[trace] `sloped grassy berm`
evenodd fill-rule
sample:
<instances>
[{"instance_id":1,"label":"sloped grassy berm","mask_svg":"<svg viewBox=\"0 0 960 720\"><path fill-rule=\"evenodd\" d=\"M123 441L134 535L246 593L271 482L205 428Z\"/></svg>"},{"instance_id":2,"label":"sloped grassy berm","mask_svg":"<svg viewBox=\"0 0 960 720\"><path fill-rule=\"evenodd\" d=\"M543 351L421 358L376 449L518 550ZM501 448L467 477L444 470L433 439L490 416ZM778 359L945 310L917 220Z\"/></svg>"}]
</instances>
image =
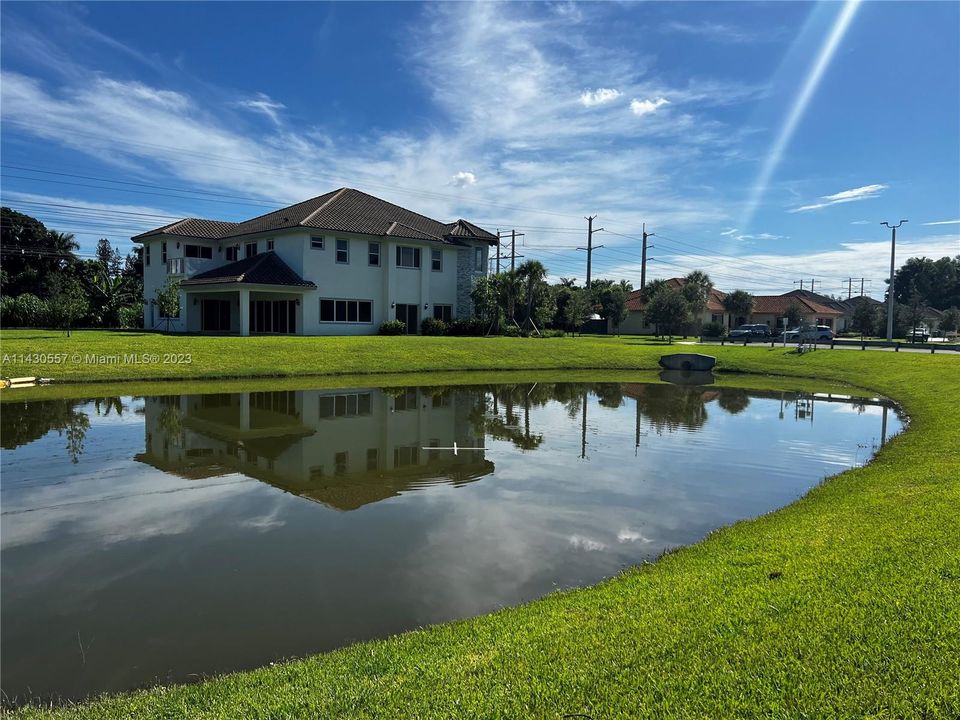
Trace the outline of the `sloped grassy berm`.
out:
<instances>
[{"instance_id":1,"label":"sloped grassy berm","mask_svg":"<svg viewBox=\"0 0 960 720\"><path fill-rule=\"evenodd\" d=\"M908 430L884 447L868 466L834 477L786 509L715 532L705 541L626 572L595 587L552 595L535 602L468 621L443 625L306 659L184 686L161 687L60 708L22 707L14 717L94 718L183 717L235 718L670 717L802 717L951 718L960 716L960 357L824 350L800 356L778 348L711 348L720 370L765 373L847 382L898 399L912 419ZM290 374L377 371L544 368L651 369L664 348L627 338L545 340L425 338L303 339L175 338L141 335L137 342L195 353L190 375ZM24 352L20 346L42 344L48 351L72 345L107 346L117 334L82 332L69 340L40 332L34 341L4 332L3 353ZM4 374L51 374L4 366Z\"/></svg>"}]
</instances>

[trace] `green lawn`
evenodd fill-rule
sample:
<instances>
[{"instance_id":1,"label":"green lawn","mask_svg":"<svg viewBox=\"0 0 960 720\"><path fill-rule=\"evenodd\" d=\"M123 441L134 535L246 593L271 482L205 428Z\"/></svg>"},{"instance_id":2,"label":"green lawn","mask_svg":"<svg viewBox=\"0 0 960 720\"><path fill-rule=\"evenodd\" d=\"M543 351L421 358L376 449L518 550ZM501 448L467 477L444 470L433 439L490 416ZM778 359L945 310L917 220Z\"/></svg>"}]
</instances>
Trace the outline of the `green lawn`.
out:
<instances>
[{"instance_id":1,"label":"green lawn","mask_svg":"<svg viewBox=\"0 0 960 720\"><path fill-rule=\"evenodd\" d=\"M759 372L851 383L899 399L912 419L908 430L886 445L868 466L839 475L780 511L715 532L705 540L591 588L557 594L488 616L434 627L301 660L184 686L161 687L51 710L23 708L16 717L109 718L147 717L276 718L446 718L585 717L954 718L960 716L960 357L822 350L800 356L779 348L710 347L722 370ZM138 343L148 351L162 346L195 355L187 372L196 377L339 372L533 368L649 369L664 349L631 338L521 339L375 338L168 338L136 334L81 333L68 340L49 333L0 334L3 353L54 351ZM61 373L5 364L2 372L79 379L173 376L178 368L65 368Z\"/></svg>"}]
</instances>

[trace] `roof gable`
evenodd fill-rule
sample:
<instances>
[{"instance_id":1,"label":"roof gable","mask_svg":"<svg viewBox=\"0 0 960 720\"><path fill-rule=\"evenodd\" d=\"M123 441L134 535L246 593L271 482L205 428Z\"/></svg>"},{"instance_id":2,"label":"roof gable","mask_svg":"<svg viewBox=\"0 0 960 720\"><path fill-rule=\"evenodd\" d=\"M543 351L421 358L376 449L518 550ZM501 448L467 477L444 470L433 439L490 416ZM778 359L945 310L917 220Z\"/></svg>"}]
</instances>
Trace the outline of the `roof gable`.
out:
<instances>
[{"instance_id":1,"label":"roof gable","mask_svg":"<svg viewBox=\"0 0 960 720\"><path fill-rule=\"evenodd\" d=\"M498 242L497 236L462 219L445 224L350 187L340 189L237 223L197 219L184 220L134 236L134 240L162 234L182 234L189 231L192 236L213 239L222 239L299 227L322 230L443 242L453 242L471 239L491 243Z\"/></svg>"},{"instance_id":2,"label":"roof gable","mask_svg":"<svg viewBox=\"0 0 960 720\"><path fill-rule=\"evenodd\" d=\"M270 251L230 263L196 275L181 282L183 286L229 283L276 285L306 287L316 287L314 283L304 280L294 271L274 252Z\"/></svg>"}]
</instances>

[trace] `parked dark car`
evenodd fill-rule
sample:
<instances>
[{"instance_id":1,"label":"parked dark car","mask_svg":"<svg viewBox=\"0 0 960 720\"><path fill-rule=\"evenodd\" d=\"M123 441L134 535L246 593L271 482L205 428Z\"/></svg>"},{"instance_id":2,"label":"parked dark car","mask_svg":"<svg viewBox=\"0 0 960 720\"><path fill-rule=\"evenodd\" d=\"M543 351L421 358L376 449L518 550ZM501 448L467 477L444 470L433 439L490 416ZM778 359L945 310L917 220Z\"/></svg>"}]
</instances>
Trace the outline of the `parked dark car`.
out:
<instances>
[{"instance_id":1,"label":"parked dark car","mask_svg":"<svg viewBox=\"0 0 960 720\"><path fill-rule=\"evenodd\" d=\"M740 326L729 333L730 339L742 338L765 338L770 336L770 329L764 324L746 324Z\"/></svg>"}]
</instances>

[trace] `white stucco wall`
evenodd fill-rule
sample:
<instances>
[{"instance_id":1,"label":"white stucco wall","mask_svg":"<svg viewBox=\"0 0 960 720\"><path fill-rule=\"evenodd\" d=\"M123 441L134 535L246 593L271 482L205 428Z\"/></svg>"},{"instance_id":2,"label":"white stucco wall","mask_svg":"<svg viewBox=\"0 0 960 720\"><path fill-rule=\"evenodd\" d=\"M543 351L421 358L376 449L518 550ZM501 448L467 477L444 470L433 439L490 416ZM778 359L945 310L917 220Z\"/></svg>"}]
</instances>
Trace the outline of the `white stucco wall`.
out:
<instances>
[{"instance_id":1,"label":"white stucco wall","mask_svg":"<svg viewBox=\"0 0 960 720\"><path fill-rule=\"evenodd\" d=\"M317 284L317 290L305 290L301 296L297 333L311 335L352 335L375 334L381 322L395 318L395 304L417 304L420 320L433 316L433 305L451 305L453 318L458 316L458 257L463 251L463 247L441 246L437 242L381 238L344 233L340 234L300 229L278 233L268 233L231 239L222 242L179 239L167 235L167 259L182 258L185 244L209 244L213 249L213 260L186 259L186 272L182 279L226 263L226 248L238 244L238 259L245 258L245 244L255 242L259 253L268 252L268 241L273 241L273 251L300 276ZM143 243L150 246L151 264L144 267L145 328L156 328L160 322L159 311L149 304L167 279L167 266L161 260L161 239L154 239ZM372 302L372 323L320 322L320 299L366 300ZM198 332L200 328L199 307L193 307L192 299L201 289L181 292L181 316L179 321L171 321L170 330ZM398 245L421 248L421 264L419 268L396 267L396 249ZM347 263L337 263L336 243L338 239L348 241L349 258ZM369 242L380 242L380 266L371 266L368 261ZM442 253L442 270L433 272L431 251L439 248ZM311 245L311 237L324 237L324 249L314 249ZM481 249L484 269L474 274L485 273L488 248L482 243L477 243ZM240 312L232 305L231 323ZM259 292L256 299L266 299ZM468 253L473 258L473 248Z\"/></svg>"}]
</instances>

